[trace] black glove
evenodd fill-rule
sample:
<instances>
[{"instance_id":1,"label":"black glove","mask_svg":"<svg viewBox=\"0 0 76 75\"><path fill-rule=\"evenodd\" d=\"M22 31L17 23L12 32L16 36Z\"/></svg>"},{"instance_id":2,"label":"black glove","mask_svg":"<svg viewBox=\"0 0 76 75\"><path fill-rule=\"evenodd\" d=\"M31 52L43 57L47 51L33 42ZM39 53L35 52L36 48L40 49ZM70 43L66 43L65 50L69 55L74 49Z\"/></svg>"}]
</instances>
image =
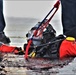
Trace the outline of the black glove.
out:
<instances>
[{"instance_id":1,"label":"black glove","mask_svg":"<svg viewBox=\"0 0 76 75\"><path fill-rule=\"evenodd\" d=\"M14 54L23 55L25 54L24 49L23 51L21 47L16 47L15 50L19 51Z\"/></svg>"}]
</instances>

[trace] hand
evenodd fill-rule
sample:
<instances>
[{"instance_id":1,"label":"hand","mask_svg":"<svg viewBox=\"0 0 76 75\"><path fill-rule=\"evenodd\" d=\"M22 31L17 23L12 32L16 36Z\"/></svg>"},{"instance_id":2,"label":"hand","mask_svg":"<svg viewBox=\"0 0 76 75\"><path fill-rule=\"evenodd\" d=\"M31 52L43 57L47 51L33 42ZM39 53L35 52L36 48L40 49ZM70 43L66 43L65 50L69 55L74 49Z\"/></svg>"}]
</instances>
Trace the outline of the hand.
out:
<instances>
[{"instance_id":1,"label":"hand","mask_svg":"<svg viewBox=\"0 0 76 75\"><path fill-rule=\"evenodd\" d=\"M24 55L25 54L24 49L23 51L21 47L17 47L16 46L15 51L14 53L20 55Z\"/></svg>"}]
</instances>

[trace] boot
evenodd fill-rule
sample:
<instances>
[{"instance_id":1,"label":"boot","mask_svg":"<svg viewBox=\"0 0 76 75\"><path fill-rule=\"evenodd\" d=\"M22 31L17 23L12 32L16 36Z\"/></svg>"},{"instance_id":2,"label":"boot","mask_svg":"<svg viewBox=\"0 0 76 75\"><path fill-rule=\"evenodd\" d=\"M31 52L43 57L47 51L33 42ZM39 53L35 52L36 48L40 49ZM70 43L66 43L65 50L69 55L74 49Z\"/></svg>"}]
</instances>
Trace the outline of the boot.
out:
<instances>
[{"instance_id":1,"label":"boot","mask_svg":"<svg viewBox=\"0 0 76 75\"><path fill-rule=\"evenodd\" d=\"M3 33L5 32L0 32L0 42L3 42L5 44L9 44L11 42L9 38Z\"/></svg>"}]
</instances>

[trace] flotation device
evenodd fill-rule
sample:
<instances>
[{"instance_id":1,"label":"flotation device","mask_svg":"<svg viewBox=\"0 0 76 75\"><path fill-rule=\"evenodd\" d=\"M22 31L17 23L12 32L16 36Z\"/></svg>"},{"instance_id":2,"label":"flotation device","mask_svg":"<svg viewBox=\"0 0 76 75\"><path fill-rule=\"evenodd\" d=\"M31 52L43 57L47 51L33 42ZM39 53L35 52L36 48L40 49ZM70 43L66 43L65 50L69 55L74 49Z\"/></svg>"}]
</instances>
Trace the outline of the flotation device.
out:
<instances>
[{"instance_id":1,"label":"flotation device","mask_svg":"<svg viewBox=\"0 0 76 75\"><path fill-rule=\"evenodd\" d=\"M73 37L66 37L66 40L69 41L75 41L75 38Z\"/></svg>"}]
</instances>

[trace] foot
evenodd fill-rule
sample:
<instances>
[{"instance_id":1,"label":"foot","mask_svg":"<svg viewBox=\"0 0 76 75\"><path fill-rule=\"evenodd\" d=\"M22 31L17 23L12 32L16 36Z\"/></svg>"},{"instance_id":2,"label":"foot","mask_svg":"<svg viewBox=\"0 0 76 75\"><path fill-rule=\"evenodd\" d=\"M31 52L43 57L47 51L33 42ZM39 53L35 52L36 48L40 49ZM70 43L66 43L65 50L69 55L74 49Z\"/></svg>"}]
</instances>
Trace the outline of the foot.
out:
<instances>
[{"instance_id":1,"label":"foot","mask_svg":"<svg viewBox=\"0 0 76 75\"><path fill-rule=\"evenodd\" d=\"M5 44L9 44L11 42L9 38L10 37L8 37L3 33L5 32L1 32L0 35L0 42L3 42Z\"/></svg>"}]
</instances>

